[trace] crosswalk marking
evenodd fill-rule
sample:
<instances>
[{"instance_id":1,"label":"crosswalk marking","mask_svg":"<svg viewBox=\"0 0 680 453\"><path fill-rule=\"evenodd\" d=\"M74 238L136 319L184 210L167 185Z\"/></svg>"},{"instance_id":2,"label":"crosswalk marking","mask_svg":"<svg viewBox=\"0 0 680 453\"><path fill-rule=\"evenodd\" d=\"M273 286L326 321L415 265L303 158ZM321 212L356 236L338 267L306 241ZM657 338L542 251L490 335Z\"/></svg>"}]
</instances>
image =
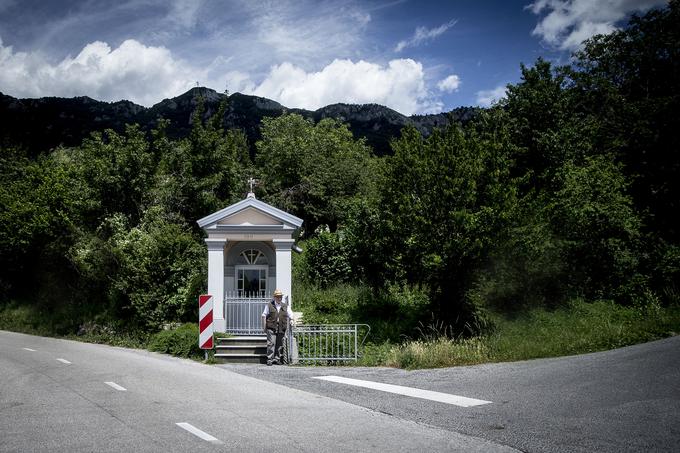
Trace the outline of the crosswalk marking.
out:
<instances>
[{"instance_id":1,"label":"crosswalk marking","mask_svg":"<svg viewBox=\"0 0 680 453\"><path fill-rule=\"evenodd\" d=\"M317 376L316 379L356 386L392 393L450 404L463 407L469 407L482 405L491 403L491 401L482 400L444 393L402 386L362 380L346 378L337 376Z\"/></svg>"},{"instance_id":2,"label":"crosswalk marking","mask_svg":"<svg viewBox=\"0 0 680 453\"><path fill-rule=\"evenodd\" d=\"M62 363L67 364L71 364L71 362L62 358L57 358L56 360Z\"/></svg>"}]
</instances>

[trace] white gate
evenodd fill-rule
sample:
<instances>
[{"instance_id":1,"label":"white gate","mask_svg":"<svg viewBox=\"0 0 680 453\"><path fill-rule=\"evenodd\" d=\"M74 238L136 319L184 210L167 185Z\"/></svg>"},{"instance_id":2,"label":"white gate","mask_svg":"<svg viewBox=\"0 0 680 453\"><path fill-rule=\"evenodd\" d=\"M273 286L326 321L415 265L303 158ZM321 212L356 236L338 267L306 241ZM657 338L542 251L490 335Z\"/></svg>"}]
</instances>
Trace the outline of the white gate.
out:
<instances>
[{"instance_id":1,"label":"white gate","mask_svg":"<svg viewBox=\"0 0 680 453\"><path fill-rule=\"evenodd\" d=\"M224 309L226 325L226 332L238 335L252 335L263 334L262 321L261 315L266 304L272 300L271 295L263 295L260 293L246 293L239 291L225 293L224 305Z\"/></svg>"}]
</instances>

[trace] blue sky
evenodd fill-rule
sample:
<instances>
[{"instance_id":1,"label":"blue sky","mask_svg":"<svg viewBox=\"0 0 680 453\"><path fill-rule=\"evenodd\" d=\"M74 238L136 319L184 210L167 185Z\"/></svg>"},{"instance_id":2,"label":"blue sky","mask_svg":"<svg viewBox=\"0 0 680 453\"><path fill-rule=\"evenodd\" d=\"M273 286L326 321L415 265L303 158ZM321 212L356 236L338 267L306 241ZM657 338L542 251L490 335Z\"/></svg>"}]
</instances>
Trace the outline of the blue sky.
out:
<instances>
[{"instance_id":1,"label":"blue sky","mask_svg":"<svg viewBox=\"0 0 680 453\"><path fill-rule=\"evenodd\" d=\"M268 97L288 107L314 109L337 102L383 104L407 115L448 111L459 106L486 105L503 96L505 84L519 81L520 63L532 64L539 56L559 64L568 62L571 52L579 48L581 41L597 33L608 33L625 24L630 14L665 4L667 0L531 0L369 1L129 0L0 0L0 91L16 97L87 96L108 102L126 99L147 106L178 95L199 84L221 92L225 90Z\"/></svg>"}]
</instances>

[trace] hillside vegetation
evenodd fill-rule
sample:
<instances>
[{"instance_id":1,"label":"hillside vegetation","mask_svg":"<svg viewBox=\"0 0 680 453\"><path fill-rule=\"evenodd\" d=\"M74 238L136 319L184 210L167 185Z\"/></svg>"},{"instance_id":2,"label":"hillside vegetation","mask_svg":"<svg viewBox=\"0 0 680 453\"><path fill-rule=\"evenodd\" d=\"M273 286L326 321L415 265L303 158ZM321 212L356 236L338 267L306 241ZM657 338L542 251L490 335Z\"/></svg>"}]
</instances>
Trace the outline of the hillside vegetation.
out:
<instances>
[{"instance_id":1,"label":"hillside vegetation","mask_svg":"<svg viewBox=\"0 0 680 453\"><path fill-rule=\"evenodd\" d=\"M0 156L0 296L2 328L35 329L45 334L70 335L93 330L143 337L169 323L196 322L198 294L205 290L207 264L203 235L195 220L244 198L248 176L258 178L257 197L305 220L299 239L305 252L294 259L294 300L309 322L367 322L373 327L368 357L378 363L410 367L449 365L456 361L416 360L419 348L469 344L475 358L461 363L534 357L599 349L674 334L679 330L680 234L676 218L680 201L680 2L673 0L667 7L633 18L626 29L588 40L569 66L555 66L542 59L522 68L521 82L508 86L506 98L463 124L453 120L426 136L411 126L391 141L391 154L378 157L364 139L356 139L346 124L327 117L316 122L293 113L262 120L254 159L243 131L222 129L227 97L208 120L200 98L186 139L167 135L168 121L160 121L150 135L134 124L123 132L94 133L79 145L34 153L4 142ZM545 329L555 320L559 328L532 337L536 343L552 337L563 346L538 352L522 343L524 332ZM603 328L597 321L610 318L620 333L577 344ZM506 345L514 344L533 352L517 353ZM557 330L573 332L572 337L556 335Z\"/></svg>"}]
</instances>

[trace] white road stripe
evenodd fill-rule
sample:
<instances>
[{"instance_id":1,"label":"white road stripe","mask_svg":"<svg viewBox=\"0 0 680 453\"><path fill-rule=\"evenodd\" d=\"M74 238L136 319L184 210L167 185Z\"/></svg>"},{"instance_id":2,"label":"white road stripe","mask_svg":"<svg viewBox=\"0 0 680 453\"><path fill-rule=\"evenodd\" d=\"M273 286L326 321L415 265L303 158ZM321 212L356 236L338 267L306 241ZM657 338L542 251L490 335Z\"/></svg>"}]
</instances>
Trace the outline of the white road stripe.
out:
<instances>
[{"instance_id":1,"label":"white road stripe","mask_svg":"<svg viewBox=\"0 0 680 453\"><path fill-rule=\"evenodd\" d=\"M71 362L67 360L61 358L57 358L56 360L62 363L67 364L71 364Z\"/></svg>"},{"instance_id":2,"label":"white road stripe","mask_svg":"<svg viewBox=\"0 0 680 453\"><path fill-rule=\"evenodd\" d=\"M412 397L425 399L465 407L477 406L491 403L491 401L480 400L461 396L414 388L376 382L346 378L337 376L319 376L313 378L322 380L368 388L386 392L404 395Z\"/></svg>"},{"instance_id":3,"label":"white road stripe","mask_svg":"<svg viewBox=\"0 0 680 453\"><path fill-rule=\"evenodd\" d=\"M25 348L21 348L27 351L36 352L36 350L29 348L23 347Z\"/></svg>"},{"instance_id":4,"label":"white road stripe","mask_svg":"<svg viewBox=\"0 0 680 453\"><path fill-rule=\"evenodd\" d=\"M186 430L200 438L209 442L216 444L222 444L222 442L218 439L202 431L190 424L185 422L176 423L176 425Z\"/></svg>"},{"instance_id":5,"label":"white road stripe","mask_svg":"<svg viewBox=\"0 0 680 453\"><path fill-rule=\"evenodd\" d=\"M103 382L107 385L108 385L113 388L120 391L125 391L127 390L123 387L113 382L109 382L111 381L107 382Z\"/></svg>"}]
</instances>

